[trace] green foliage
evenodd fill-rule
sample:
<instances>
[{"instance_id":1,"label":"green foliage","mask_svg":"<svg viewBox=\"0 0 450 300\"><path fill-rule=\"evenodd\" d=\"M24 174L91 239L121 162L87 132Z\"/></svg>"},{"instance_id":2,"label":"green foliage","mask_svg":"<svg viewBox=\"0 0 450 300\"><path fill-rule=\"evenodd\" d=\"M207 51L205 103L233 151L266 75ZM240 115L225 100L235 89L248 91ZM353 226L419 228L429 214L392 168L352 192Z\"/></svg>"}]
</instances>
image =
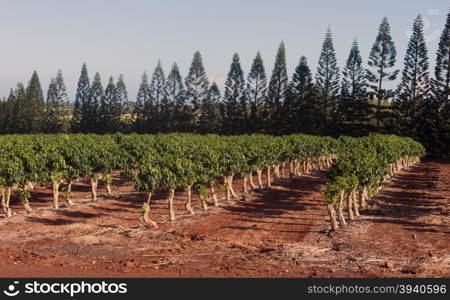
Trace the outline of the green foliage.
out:
<instances>
[{"instance_id":1,"label":"green foliage","mask_svg":"<svg viewBox=\"0 0 450 300\"><path fill-rule=\"evenodd\" d=\"M190 131L193 132L197 129L201 114L201 104L205 102L209 95L209 82L203 64L202 56L198 50L194 54L188 75L185 79L186 92L186 96L187 104L190 105L189 118L189 123L191 126Z\"/></svg>"},{"instance_id":2,"label":"green foliage","mask_svg":"<svg viewBox=\"0 0 450 300\"><path fill-rule=\"evenodd\" d=\"M264 117L266 120L266 132L268 132L277 135L282 132L282 115L284 102L289 93L286 59L286 52L284 43L281 42L277 52L273 69L268 88L268 96L266 99L266 104L264 110Z\"/></svg>"},{"instance_id":3,"label":"green foliage","mask_svg":"<svg viewBox=\"0 0 450 300\"><path fill-rule=\"evenodd\" d=\"M424 25L422 17L419 15L415 20L413 25L412 32L405 56L404 67L402 73L402 78L397 90L397 96L394 102L393 108L395 108L397 132L402 135L414 136L414 129L417 125L417 121L424 103L429 96L430 89L429 66L426 43L424 36Z\"/></svg>"},{"instance_id":4,"label":"green foliage","mask_svg":"<svg viewBox=\"0 0 450 300\"><path fill-rule=\"evenodd\" d=\"M366 70L370 90L371 88L371 96L377 101L376 114L375 116L378 129L380 128L383 117L382 114L382 102L386 101L393 96L393 91L385 87L382 83L395 80L397 77L399 70L393 69L396 61L396 49L390 33L390 26L386 17L384 17L379 27L377 36L371 50L369 57L368 64L370 68Z\"/></svg>"},{"instance_id":5,"label":"green foliage","mask_svg":"<svg viewBox=\"0 0 450 300\"><path fill-rule=\"evenodd\" d=\"M320 103L322 115L325 123L325 127L329 132L329 123L331 122L330 118L335 115L336 106L336 102L339 90L339 82L340 72L337 63L336 55L335 53L332 36L330 28L328 28L322 47L317 68L316 83L320 95L321 103Z\"/></svg>"},{"instance_id":6,"label":"green foliage","mask_svg":"<svg viewBox=\"0 0 450 300\"><path fill-rule=\"evenodd\" d=\"M233 57L229 72L225 84L225 90L222 109L223 132L227 134L233 134L242 133L247 128L246 124L247 118L247 101L246 97L244 75L241 67L239 55L236 52Z\"/></svg>"},{"instance_id":7,"label":"green foliage","mask_svg":"<svg viewBox=\"0 0 450 300\"><path fill-rule=\"evenodd\" d=\"M386 175L391 175L389 166L405 158L421 157L425 155L425 148L419 143L409 138L405 138L392 135L371 135L366 137L358 139L346 137L340 138L341 144L341 148L339 152L339 158L336 164L331 168L330 176L331 182L325 187L324 194L330 203L335 203L337 195L342 191L349 190L360 190L365 187L368 188L377 189L381 186Z\"/></svg>"}]
</instances>

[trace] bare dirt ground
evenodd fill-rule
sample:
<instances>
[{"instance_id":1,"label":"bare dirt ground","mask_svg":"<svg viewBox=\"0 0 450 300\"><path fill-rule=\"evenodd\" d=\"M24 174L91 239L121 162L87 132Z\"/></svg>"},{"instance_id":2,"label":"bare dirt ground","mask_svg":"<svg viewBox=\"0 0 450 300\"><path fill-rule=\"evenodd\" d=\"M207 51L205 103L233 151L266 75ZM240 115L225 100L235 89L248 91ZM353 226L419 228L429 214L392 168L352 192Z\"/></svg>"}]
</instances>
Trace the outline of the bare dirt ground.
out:
<instances>
[{"instance_id":1,"label":"bare dirt ground","mask_svg":"<svg viewBox=\"0 0 450 300\"><path fill-rule=\"evenodd\" d=\"M372 208L363 211L360 219L333 233L328 232L329 225L324 198L320 194L321 187L326 181L326 172L320 171L291 180L285 179L271 189L253 193L250 198L228 204L222 198L220 208L211 207L206 213L201 210L199 199L194 197L196 216L188 216L184 208L185 192L176 192L177 221L169 223L165 195L157 194L151 204L150 216L159 223L160 228L151 230L141 227L138 213L145 196L131 191L131 184L115 174L112 196L100 196L98 202L90 202L90 188L85 182L75 184L73 197L77 205L71 209L65 208L56 211L50 208L52 200L51 189L39 187L32 192L32 213L26 214L16 199L12 206L15 215L8 220L0 218L0 277L450 277L450 161L429 160L411 167L392 179L376 198ZM235 190L241 190L241 181L236 179ZM102 187L99 193L106 193Z\"/></svg>"}]
</instances>

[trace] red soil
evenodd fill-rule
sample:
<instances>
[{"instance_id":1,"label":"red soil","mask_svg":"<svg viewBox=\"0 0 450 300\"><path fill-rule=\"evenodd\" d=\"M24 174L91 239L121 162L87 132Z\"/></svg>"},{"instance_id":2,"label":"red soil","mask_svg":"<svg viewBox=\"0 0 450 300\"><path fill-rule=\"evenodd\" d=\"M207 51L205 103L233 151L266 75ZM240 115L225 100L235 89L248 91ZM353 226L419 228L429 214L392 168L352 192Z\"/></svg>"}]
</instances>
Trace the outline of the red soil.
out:
<instances>
[{"instance_id":1,"label":"red soil","mask_svg":"<svg viewBox=\"0 0 450 300\"><path fill-rule=\"evenodd\" d=\"M12 208L16 214L8 220L0 219L0 277L450 277L450 161L425 161L406 170L392 179L376 198L372 208L363 211L359 219L333 233L328 232L329 225L324 197L320 194L321 187L326 181L326 172L318 172L291 180L285 179L271 189L253 193L249 199L226 203L221 193L219 208L212 207L206 212L202 212L198 196L193 197L195 216L189 216L184 209L185 192L178 191L175 198L177 221L169 223L165 194L156 194L151 203L150 217L158 222L160 228L151 230L141 227L139 220L141 203L146 199L143 194L131 192L131 185L118 174L114 177L112 196L102 195L106 191L101 187L99 202L90 202L90 188L85 182L75 184L73 198L78 203L74 208L51 209L52 197L50 188L38 187L32 192L31 206L35 209L28 215L14 198ZM241 189L242 180L234 180L236 192Z\"/></svg>"}]
</instances>

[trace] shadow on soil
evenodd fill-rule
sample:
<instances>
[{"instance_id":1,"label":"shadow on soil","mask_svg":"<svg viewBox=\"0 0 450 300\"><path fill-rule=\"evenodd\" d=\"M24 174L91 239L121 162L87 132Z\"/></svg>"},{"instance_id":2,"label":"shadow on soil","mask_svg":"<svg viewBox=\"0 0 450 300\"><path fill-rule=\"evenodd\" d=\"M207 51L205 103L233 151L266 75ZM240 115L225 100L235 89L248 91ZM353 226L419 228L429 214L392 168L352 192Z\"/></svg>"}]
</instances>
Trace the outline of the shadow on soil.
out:
<instances>
[{"instance_id":1,"label":"shadow on soil","mask_svg":"<svg viewBox=\"0 0 450 300\"><path fill-rule=\"evenodd\" d=\"M430 163L424 162L410 168L402 174L394 177L388 185L388 190L380 192L374 199L376 205L376 209L366 210L362 213L366 215L378 216L379 218L370 221L376 223L389 223L403 225L406 229L421 232L438 232L449 233L448 226L436 224L432 224L416 221L417 218L429 215L440 215L445 198L433 195L431 192L423 192L423 190L427 190L431 191L435 190L438 179L438 174L439 168L433 167Z\"/></svg>"}]
</instances>

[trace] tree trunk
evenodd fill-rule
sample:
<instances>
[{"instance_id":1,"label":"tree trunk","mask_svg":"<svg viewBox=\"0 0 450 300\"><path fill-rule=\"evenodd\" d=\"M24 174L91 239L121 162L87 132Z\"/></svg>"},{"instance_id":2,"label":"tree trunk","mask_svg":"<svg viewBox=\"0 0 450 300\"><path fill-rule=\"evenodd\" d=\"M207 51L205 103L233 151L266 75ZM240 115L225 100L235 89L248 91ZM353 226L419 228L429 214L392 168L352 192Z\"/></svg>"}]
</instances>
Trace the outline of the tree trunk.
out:
<instances>
[{"instance_id":1,"label":"tree trunk","mask_svg":"<svg viewBox=\"0 0 450 300\"><path fill-rule=\"evenodd\" d=\"M343 212L343 205L344 195L344 191L340 194L339 198L338 209L338 216L339 222L340 222L342 226L347 226L347 224L344 217Z\"/></svg>"},{"instance_id":2,"label":"tree trunk","mask_svg":"<svg viewBox=\"0 0 450 300\"><path fill-rule=\"evenodd\" d=\"M22 203L27 213L31 213L32 211L32 209L29 203L29 200L25 199L26 200L22 200Z\"/></svg>"},{"instance_id":3,"label":"tree trunk","mask_svg":"<svg viewBox=\"0 0 450 300\"><path fill-rule=\"evenodd\" d=\"M278 164L277 163L274 167L274 169L275 181L279 181L280 179L280 165Z\"/></svg>"},{"instance_id":4,"label":"tree trunk","mask_svg":"<svg viewBox=\"0 0 450 300\"><path fill-rule=\"evenodd\" d=\"M330 219L331 225L331 230L336 231L338 227L338 226L336 218L336 212L333 204L328 204L327 207Z\"/></svg>"},{"instance_id":5,"label":"tree trunk","mask_svg":"<svg viewBox=\"0 0 450 300\"><path fill-rule=\"evenodd\" d=\"M149 218L148 213L149 215L149 205L148 203L144 203L142 208L142 212L141 221L147 228L153 227L154 228L158 228L157 224Z\"/></svg>"},{"instance_id":6,"label":"tree trunk","mask_svg":"<svg viewBox=\"0 0 450 300\"><path fill-rule=\"evenodd\" d=\"M213 186L212 187L211 185L210 190L212 197L214 205L214 206L218 207L219 205L217 195L215 192L215 190Z\"/></svg>"},{"instance_id":7,"label":"tree trunk","mask_svg":"<svg viewBox=\"0 0 450 300\"><path fill-rule=\"evenodd\" d=\"M7 211L6 215L7 217L11 217L12 216L12 212L10 206L11 192L11 188L9 187L7 188L6 197L6 203Z\"/></svg>"},{"instance_id":8,"label":"tree trunk","mask_svg":"<svg viewBox=\"0 0 450 300\"><path fill-rule=\"evenodd\" d=\"M4 188L1 189L2 196L1 201L2 208L4 211L6 216L7 212L6 199L6 194Z\"/></svg>"},{"instance_id":9,"label":"tree trunk","mask_svg":"<svg viewBox=\"0 0 450 300\"><path fill-rule=\"evenodd\" d=\"M353 203L353 208L355 217L359 217L360 215L359 210L359 206L357 198L357 194L356 190L353 190L351 194Z\"/></svg>"},{"instance_id":10,"label":"tree trunk","mask_svg":"<svg viewBox=\"0 0 450 300\"><path fill-rule=\"evenodd\" d=\"M111 175L107 175L107 180L108 180L106 184L107 195L111 195L112 192L111 187L110 178L111 180Z\"/></svg>"},{"instance_id":11,"label":"tree trunk","mask_svg":"<svg viewBox=\"0 0 450 300\"><path fill-rule=\"evenodd\" d=\"M244 175L243 182L243 192L244 194L248 194L249 193L248 186L248 179L247 175Z\"/></svg>"},{"instance_id":12,"label":"tree trunk","mask_svg":"<svg viewBox=\"0 0 450 300\"><path fill-rule=\"evenodd\" d=\"M361 206L363 209L366 208L367 204L368 196L368 194L366 186L363 187L361 202Z\"/></svg>"},{"instance_id":13,"label":"tree trunk","mask_svg":"<svg viewBox=\"0 0 450 300\"><path fill-rule=\"evenodd\" d=\"M348 192L347 190L346 195L346 199L348 215L350 220L354 221L353 206L352 196L352 192Z\"/></svg>"},{"instance_id":14,"label":"tree trunk","mask_svg":"<svg viewBox=\"0 0 450 300\"><path fill-rule=\"evenodd\" d=\"M361 188L359 191L358 189L358 193L359 203L358 207L363 208L363 192Z\"/></svg>"},{"instance_id":15,"label":"tree trunk","mask_svg":"<svg viewBox=\"0 0 450 300\"><path fill-rule=\"evenodd\" d=\"M97 189L98 179L95 178L91 178L91 193L92 201L97 201Z\"/></svg>"},{"instance_id":16,"label":"tree trunk","mask_svg":"<svg viewBox=\"0 0 450 300\"><path fill-rule=\"evenodd\" d=\"M67 189L64 198L64 204L68 207L70 208L71 207L75 204L72 200L71 197L72 181L68 181L70 182L67 185Z\"/></svg>"},{"instance_id":17,"label":"tree trunk","mask_svg":"<svg viewBox=\"0 0 450 300\"><path fill-rule=\"evenodd\" d=\"M229 202L231 201L231 193L229 185L229 180L228 176L224 176L224 185L226 189L226 201Z\"/></svg>"},{"instance_id":18,"label":"tree trunk","mask_svg":"<svg viewBox=\"0 0 450 300\"><path fill-rule=\"evenodd\" d=\"M229 187L230 191L233 198L237 199L238 197L233 188L233 180L234 174L233 174L229 176L229 181L228 179Z\"/></svg>"},{"instance_id":19,"label":"tree trunk","mask_svg":"<svg viewBox=\"0 0 450 300\"><path fill-rule=\"evenodd\" d=\"M295 174L294 173L294 165L293 161L290 161L289 164L289 177L292 179L293 178Z\"/></svg>"},{"instance_id":20,"label":"tree trunk","mask_svg":"<svg viewBox=\"0 0 450 300\"><path fill-rule=\"evenodd\" d=\"M203 210L206 211L208 210L208 206L206 200L207 199L203 199L200 197L202 205Z\"/></svg>"},{"instance_id":21,"label":"tree trunk","mask_svg":"<svg viewBox=\"0 0 450 300\"><path fill-rule=\"evenodd\" d=\"M299 176L301 175L299 169L299 162L298 160L294 160L294 174L295 176Z\"/></svg>"},{"instance_id":22,"label":"tree trunk","mask_svg":"<svg viewBox=\"0 0 450 300\"><path fill-rule=\"evenodd\" d=\"M250 184L250 188L253 190L257 188L258 187L254 184L253 177L253 172L250 172L248 175L249 182Z\"/></svg>"},{"instance_id":23,"label":"tree trunk","mask_svg":"<svg viewBox=\"0 0 450 300\"><path fill-rule=\"evenodd\" d=\"M263 189L264 187L262 181L262 170L258 168L256 170L257 174L258 184L260 189Z\"/></svg>"},{"instance_id":24,"label":"tree trunk","mask_svg":"<svg viewBox=\"0 0 450 300\"><path fill-rule=\"evenodd\" d=\"M170 189L168 199L168 203L169 213L170 221L175 221L175 213L173 204L173 200L175 192L175 189L171 188L173 189Z\"/></svg>"},{"instance_id":25,"label":"tree trunk","mask_svg":"<svg viewBox=\"0 0 450 300\"><path fill-rule=\"evenodd\" d=\"M1 204L3 209L5 213L6 218L8 218L12 216L11 210L9 206L9 203L11 192L10 188L8 187L5 193L5 190L6 189L2 188L2 195Z\"/></svg>"},{"instance_id":26,"label":"tree trunk","mask_svg":"<svg viewBox=\"0 0 450 300\"><path fill-rule=\"evenodd\" d=\"M194 211L192 207L191 202L192 189L190 185L187 188L187 200L185 206L186 210L192 215L194 215Z\"/></svg>"},{"instance_id":27,"label":"tree trunk","mask_svg":"<svg viewBox=\"0 0 450 300\"><path fill-rule=\"evenodd\" d=\"M147 192L147 202L146 202L149 206L152 196L152 192Z\"/></svg>"},{"instance_id":28,"label":"tree trunk","mask_svg":"<svg viewBox=\"0 0 450 300\"><path fill-rule=\"evenodd\" d=\"M59 202L58 204L59 196L59 182L55 181L54 181L52 185L53 185L53 208L55 209L59 209Z\"/></svg>"},{"instance_id":29,"label":"tree trunk","mask_svg":"<svg viewBox=\"0 0 450 300\"><path fill-rule=\"evenodd\" d=\"M284 162L283 161L281 168L281 176L279 177L284 178L285 178L285 167L286 163Z\"/></svg>"},{"instance_id":30,"label":"tree trunk","mask_svg":"<svg viewBox=\"0 0 450 300\"><path fill-rule=\"evenodd\" d=\"M270 168L271 170L270 166L267 166L267 187L270 188L271 188L271 177Z\"/></svg>"},{"instance_id":31,"label":"tree trunk","mask_svg":"<svg viewBox=\"0 0 450 300\"><path fill-rule=\"evenodd\" d=\"M307 165L307 161L305 160L303 160L301 164L302 166L302 174L307 174L308 172Z\"/></svg>"}]
</instances>

